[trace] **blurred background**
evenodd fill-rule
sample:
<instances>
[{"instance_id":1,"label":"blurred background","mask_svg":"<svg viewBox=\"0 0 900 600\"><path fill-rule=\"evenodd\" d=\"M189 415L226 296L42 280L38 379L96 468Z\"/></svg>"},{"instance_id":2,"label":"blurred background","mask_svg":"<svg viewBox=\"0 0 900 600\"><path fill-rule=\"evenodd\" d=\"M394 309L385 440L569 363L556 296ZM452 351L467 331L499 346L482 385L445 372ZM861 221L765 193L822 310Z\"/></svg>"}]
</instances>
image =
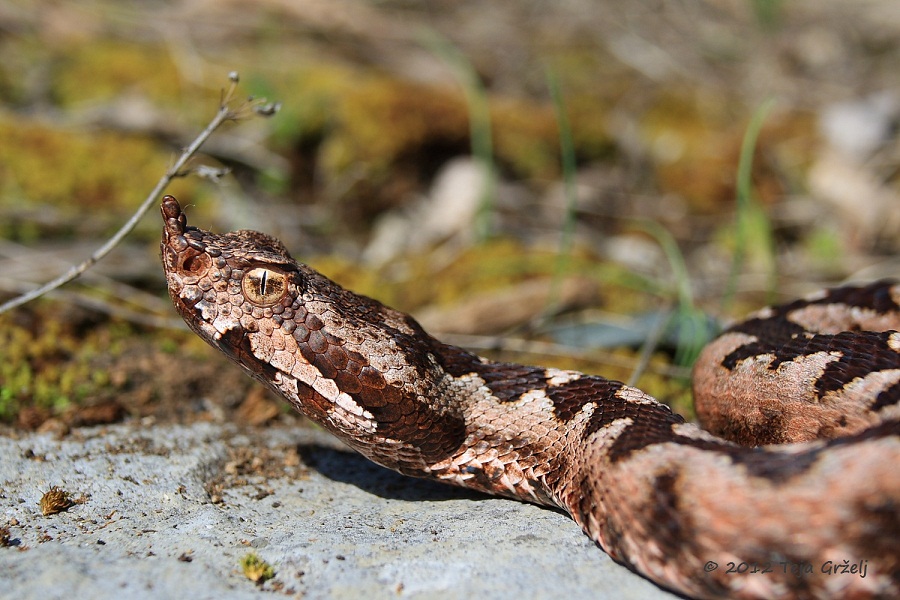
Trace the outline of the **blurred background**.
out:
<instances>
[{"instance_id":1,"label":"blurred background","mask_svg":"<svg viewBox=\"0 0 900 600\"><path fill-rule=\"evenodd\" d=\"M846 280L868 280L900 273L900 142L900 5L894 0L743 0L494 2L385 0L131 1L0 0L0 301L31 289L88 256L128 218L179 154L214 116L232 70L241 73L238 94L282 103L273 118L249 117L221 128L190 164L231 169L219 182L188 175L167 189L181 200L193 225L218 230L253 228L279 236L296 256L344 285L412 313L439 337L498 359L575 368L634 382L691 417L689 369L698 347L722 324L748 310ZM65 432L73 426L142 419L144 424L204 420L295 424L297 417L187 331L168 302L159 260L159 216L154 209L113 253L74 284L0 316L0 428Z\"/></svg>"}]
</instances>

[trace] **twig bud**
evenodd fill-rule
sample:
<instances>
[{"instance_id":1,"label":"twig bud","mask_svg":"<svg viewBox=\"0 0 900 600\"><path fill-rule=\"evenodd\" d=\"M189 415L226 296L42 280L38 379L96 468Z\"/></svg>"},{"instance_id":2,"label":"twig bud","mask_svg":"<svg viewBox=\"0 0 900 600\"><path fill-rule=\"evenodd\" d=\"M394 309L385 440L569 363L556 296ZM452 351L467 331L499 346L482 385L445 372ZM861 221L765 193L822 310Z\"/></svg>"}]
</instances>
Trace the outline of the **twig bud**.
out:
<instances>
[{"instance_id":1,"label":"twig bud","mask_svg":"<svg viewBox=\"0 0 900 600\"><path fill-rule=\"evenodd\" d=\"M281 102L274 102L272 103L259 104L254 106L254 111L259 115L265 117L270 117L276 114L280 110L281 106Z\"/></svg>"}]
</instances>

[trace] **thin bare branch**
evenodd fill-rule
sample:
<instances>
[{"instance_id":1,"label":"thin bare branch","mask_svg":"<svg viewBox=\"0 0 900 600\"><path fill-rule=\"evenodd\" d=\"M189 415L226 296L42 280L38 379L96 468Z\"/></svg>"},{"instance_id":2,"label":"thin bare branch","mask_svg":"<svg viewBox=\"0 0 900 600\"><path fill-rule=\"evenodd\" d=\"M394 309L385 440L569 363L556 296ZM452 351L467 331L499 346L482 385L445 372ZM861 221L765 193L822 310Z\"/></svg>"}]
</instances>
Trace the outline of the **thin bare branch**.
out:
<instances>
[{"instance_id":1,"label":"thin bare branch","mask_svg":"<svg viewBox=\"0 0 900 600\"><path fill-rule=\"evenodd\" d=\"M31 301L75 279L104 257L120 243L122 239L130 233L148 210L159 201L161 194L174 178L183 176L191 172L184 170L185 166L212 134L226 121L238 119L249 108L255 111L258 106L270 106L251 99L236 108L231 107L239 78L236 72L230 72L229 77L229 86L224 90L218 111L207 126L182 153L161 178L134 214L111 238L80 264L72 266L69 270L51 281L22 295L15 297L0 305L0 314Z\"/></svg>"},{"instance_id":2,"label":"thin bare branch","mask_svg":"<svg viewBox=\"0 0 900 600\"><path fill-rule=\"evenodd\" d=\"M175 327L181 321L165 317L171 313L169 301L160 297L103 274L97 268L83 273L80 280L85 290L55 290L48 292L48 296L60 299L70 304L83 306L95 311L113 315L137 324L169 328ZM34 289L38 284L32 277L39 280L47 276L45 272L53 272L68 266L69 262L60 258L62 251L36 251L6 240L0 240L0 255L7 259L0 262L0 290L17 294L24 294ZM98 296L90 295L91 291L101 292Z\"/></svg>"}]
</instances>

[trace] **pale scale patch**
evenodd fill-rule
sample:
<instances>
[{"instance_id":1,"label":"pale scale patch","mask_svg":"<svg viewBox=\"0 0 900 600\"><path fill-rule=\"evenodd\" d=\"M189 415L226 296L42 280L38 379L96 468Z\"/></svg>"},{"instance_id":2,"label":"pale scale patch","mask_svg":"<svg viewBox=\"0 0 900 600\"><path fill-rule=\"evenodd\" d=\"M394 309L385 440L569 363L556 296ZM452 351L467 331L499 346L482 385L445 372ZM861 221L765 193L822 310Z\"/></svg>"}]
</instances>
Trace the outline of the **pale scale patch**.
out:
<instances>
[{"instance_id":1,"label":"pale scale patch","mask_svg":"<svg viewBox=\"0 0 900 600\"><path fill-rule=\"evenodd\" d=\"M632 425L634 421L631 417L622 417L613 421L607 425L599 429L593 434L591 443L599 442L602 445L608 444L614 442L625 429Z\"/></svg>"},{"instance_id":2,"label":"pale scale patch","mask_svg":"<svg viewBox=\"0 0 900 600\"><path fill-rule=\"evenodd\" d=\"M503 488L504 488L514 495L518 495L518 489L510 477L505 464L498 460L494 460L491 464L492 468L502 470L502 475L494 482Z\"/></svg>"},{"instance_id":3,"label":"pale scale patch","mask_svg":"<svg viewBox=\"0 0 900 600\"><path fill-rule=\"evenodd\" d=\"M694 424L689 423L672 424L672 430L676 435L694 440L709 441L724 443L724 441Z\"/></svg>"},{"instance_id":4,"label":"pale scale patch","mask_svg":"<svg viewBox=\"0 0 900 600\"><path fill-rule=\"evenodd\" d=\"M877 323L881 315L872 309L842 304L826 304L805 306L789 313L787 319L809 331L827 334L835 334L861 326L866 329L879 329L884 327Z\"/></svg>"},{"instance_id":5,"label":"pale scale patch","mask_svg":"<svg viewBox=\"0 0 900 600\"><path fill-rule=\"evenodd\" d=\"M732 352L744 346L758 341L759 338L750 334L742 332L728 332L721 335L708 344L703 351L704 355L711 352L713 356L726 356ZM700 357L697 364L703 364L704 360Z\"/></svg>"},{"instance_id":6,"label":"pale scale patch","mask_svg":"<svg viewBox=\"0 0 900 600\"><path fill-rule=\"evenodd\" d=\"M340 430L351 432L352 435L358 435L361 430L370 434L376 433L377 429L376 424L373 420L358 417L345 411L335 404L332 410L328 410L328 417Z\"/></svg>"},{"instance_id":7,"label":"pale scale patch","mask_svg":"<svg viewBox=\"0 0 900 600\"><path fill-rule=\"evenodd\" d=\"M348 394L341 392L335 402L335 404L348 412L371 421L375 419L373 414L366 410L352 399Z\"/></svg>"},{"instance_id":8,"label":"pale scale patch","mask_svg":"<svg viewBox=\"0 0 900 600\"><path fill-rule=\"evenodd\" d=\"M332 313L330 306L322 301L311 300L305 303L305 307L308 313L318 315L323 318L327 314Z\"/></svg>"},{"instance_id":9,"label":"pale scale patch","mask_svg":"<svg viewBox=\"0 0 900 600\"><path fill-rule=\"evenodd\" d=\"M830 292L827 288L817 290L803 297L803 300L810 302L814 302L819 301L827 297Z\"/></svg>"},{"instance_id":10,"label":"pale scale patch","mask_svg":"<svg viewBox=\"0 0 900 600\"><path fill-rule=\"evenodd\" d=\"M580 379L584 374L574 371L555 369L548 369L544 371L547 379L547 385L554 387L564 385Z\"/></svg>"},{"instance_id":11,"label":"pale scale patch","mask_svg":"<svg viewBox=\"0 0 900 600\"><path fill-rule=\"evenodd\" d=\"M551 411L553 408L553 403L546 393L544 389L533 389L523 394L514 402L507 405L511 407L521 407L528 406L529 410L536 412Z\"/></svg>"},{"instance_id":12,"label":"pale scale patch","mask_svg":"<svg viewBox=\"0 0 900 600\"><path fill-rule=\"evenodd\" d=\"M277 387L282 390L290 398L297 398L299 393L297 380L281 372L276 372L274 376L274 381Z\"/></svg>"},{"instance_id":13,"label":"pale scale patch","mask_svg":"<svg viewBox=\"0 0 900 600\"><path fill-rule=\"evenodd\" d=\"M202 319L207 322L210 322L214 320L217 314L216 305L210 303L205 300L201 300L194 304L194 309L195 311L199 310Z\"/></svg>"},{"instance_id":14,"label":"pale scale patch","mask_svg":"<svg viewBox=\"0 0 900 600\"><path fill-rule=\"evenodd\" d=\"M845 385L841 391L831 393L830 395L839 395L846 393L858 398L869 399L873 401L877 398L880 392L887 389L896 384L900 381L900 369L890 369L892 370L874 371L863 377L858 377Z\"/></svg>"},{"instance_id":15,"label":"pale scale patch","mask_svg":"<svg viewBox=\"0 0 900 600\"><path fill-rule=\"evenodd\" d=\"M283 350L275 351L269 362L275 368L282 372L288 373L292 372L296 362L295 355L291 352Z\"/></svg>"},{"instance_id":16,"label":"pale scale patch","mask_svg":"<svg viewBox=\"0 0 900 600\"><path fill-rule=\"evenodd\" d=\"M340 391L335 381L324 377L320 371L313 365L304 361L297 361L296 357L285 351L276 351L268 362L278 368L290 373L297 379L293 380L293 395L297 395L297 380L301 381L309 386L332 404L332 410L328 411L329 416L339 428L352 431L362 430L369 433L374 433L377 426L373 415L357 403L347 394ZM280 371L275 377L282 376Z\"/></svg>"},{"instance_id":17,"label":"pale scale patch","mask_svg":"<svg viewBox=\"0 0 900 600\"><path fill-rule=\"evenodd\" d=\"M203 335L211 339L216 340L220 340L222 336L219 332L214 329L208 322L204 321L195 321L195 325L199 326L200 329Z\"/></svg>"},{"instance_id":18,"label":"pale scale patch","mask_svg":"<svg viewBox=\"0 0 900 600\"><path fill-rule=\"evenodd\" d=\"M468 389L471 387L480 388L487 391L487 388L484 380L475 373L467 373L469 374L462 375L455 378L455 381L462 382L460 387ZM490 396L490 393L486 394Z\"/></svg>"},{"instance_id":19,"label":"pale scale patch","mask_svg":"<svg viewBox=\"0 0 900 600\"><path fill-rule=\"evenodd\" d=\"M628 386L624 386L615 393L615 396L627 401L645 405L660 405L659 401L650 396L644 392L636 388Z\"/></svg>"},{"instance_id":20,"label":"pale scale patch","mask_svg":"<svg viewBox=\"0 0 900 600\"><path fill-rule=\"evenodd\" d=\"M491 462L495 460L499 457L499 452L497 448L491 444L480 452L478 452L477 459L479 463L483 464Z\"/></svg>"},{"instance_id":21,"label":"pale scale patch","mask_svg":"<svg viewBox=\"0 0 900 600\"><path fill-rule=\"evenodd\" d=\"M574 433L583 431L584 423L585 425L596 411L598 406L598 402L594 400L590 400L581 406L577 413L573 414L571 418L566 424L565 431ZM555 423L560 423L558 420L554 419ZM552 403L549 409L552 410Z\"/></svg>"},{"instance_id":22,"label":"pale scale patch","mask_svg":"<svg viewBox=\"0 0 900 600\"><path fill-rule=\"evenodd\" d=\"M580 412L584 419L589 419L597 409L597 403L594 401L590 401L581 406Z\"/></svg>"},{"instance_id":23,"label":"pale scale patch","mask_svg":"<svg viewBox=\"0 0 900 600\"><path fill-rule=\"evenodd\" d=\"M337 385L333 380L325 378L316 369L317 375L311 386L316 391L326 399L333 403L336 403L341 393Z\"/></svg>"},{"instance_id":24,"label":"pale scale patch","mask_svg":"<svg viewBox=\"0 0 900 600\"><path fill-rule=\"evenodd\" d=\"M538 400L547 398L547 395L544 389L533 389L526 392L519 397L519 402L530 402Z\"/></svg>"},{"instance_id":25,"label":"pale scale patch","mask_svg":"<svg viewBox=\"0 0 900 600\"><path fill-rule=\"evenodd\" d=\"M312 365L303 360L297 360L290 372L294 377L311 387L317 378L321 377L321 373Z\"/></svg>"},{"instance_id":26,"label":"pale scale patch","mask_svg":"<svg viewBox=\"0 0 900 600\"><path fill-rule=\"evenodd\" d=\"M282 335L281 338L284 342L284 347L280 349L294 355L298 355L299 348L297 343L293 336L289 335Z\"/></svg>"},{"instance_id":27,"label":"pale scale patch","mask_svg":"<svg viewBox=\"0 0 900 600\"><path fill-rule=\"evenodd\" d=\"M188 302L192 302L196 305L197 301L201 300L204 294L204 293L199 287L191 285L193 286L182 287L180 291L180 296Z\"/></svg>"},{"instance_id":28,"label":"pale scale patch","mask_svg":"<svg viewBox=\"0 0 900 600\"><path fill-rule=\"evenodd\" d=\"M250 342L251 350L256 358L266 363L271 363L275 354L271 339L270 337L260 333L253 333L248 336ZM290 369L285 370L290 371Z\"/></svg>"},{"instance_id":29,"label":"pale scale patch","mask_svg":"<svg viewBox=\"0 0 900 600\"><path fill-rule=\"evenodd\" d=\"M212 323L213 328L221 335L223 335L232 330L240 327L239 321L230 315L218 314Z\"/></svg>"},{"instance_id":30,"label":"pale scale patch","mask_svg":"<svg viewBox=\"0 0 900 600\"><path fill-rule=\"evenodd\" d=\"M775 313L772 307L764 307L753 314L754 317L761 319L767 319L772 317Z\"/></svg>"},{"instance_id":31,"label":"pale scale patch","mask_svg":"<svg viewBox=\"0 0 900 600\"><path fill-rule=\"evenodd\" d=\"M802 385L813 386L828 364L840 360L844 354L838 351L820 351L809 354L797 356L790 361L782 362L777 369L778 374L784 373L784 378L780 381L794 382L793 386L798 387ZM767 354L765 364L768 365L774 358L774 354Z\"/></svg>"},{"instance_id":32,"label":"pale scale patch","mask_svg":"<svg viewBox=\"0 0 900 600\"><path fill-rule=\"evenodd\" d=\"M373 414L366 411L347 394L340 391L335 381L322 376L318 370L310 365L317 375L310 386L323 397L334 405L334 410L330 411L329 415L336 418L346 425L355 430L360 428L372 434L377 430Z\"/></svg>"},{"instance_id":33,"label":"pale scale patch","mask_svg":"<svg viewBox=\"0 0 900 600\"><path fill-rule=\"evenodd\" d=\"M493 404L493 393L487 386L485 380L475 373L470 373L458 376L453 379L458 383L457 388L461 390L472 390L472 393L475 398L484 398L489 404ZM517 400L515 403L509 405L517 405L521 400Z\"/></svg>"},{"instance_id":34,"label":"pale scale patch","mask_svg":"<svg viewBox=\"0 0 900 600\"><path fill-rule=\"evenodd\" d=\"M594 400L587 400L580 408L577 412L573 414L566 424L565 429L566 432L579 432L583 430L583 425L588 422L592 415L596 412L598 405L598 401ZM552 402L548 402L547 410L552 412L553 408ZM554 421L558 426L561 422L554 417Z\"/></svg>"},{"instance_id":35,"label":"pale scale patch","mask_svg":"<svg viewBox=\"0 0 900 600\"><path fill-rule=\"evenodd\" d=\"M873 318L879 314L873 309L869 308L864 308L857 306L851 306L850 312L854 319L858 322L863 322Z\"/></svg>"},{"instance_id":36,"label":"pale scale patch","mask_svg":"<svg viewBox=\"0 0 900 600\"><path fill-rule=\"evenodd\" d=\"M895 332L889 336L888 341L888 346L896 352L900 352L900 332Z\"/></svg>"},{"instance_id":37,"label":"pale scale patch","mask_svg":"<svg viewBox=\"0 0 900 600\"><path fill-rule=\"evenodd\" d=\"M449 466L459 467L476 459L476 452L471 447L467 447L465 451L450 461ZM438 463L434 468L439 468L443 467L443 463ZM465 446L469 446L469 440L467 440Z\"/></svg>"}]
</instances>

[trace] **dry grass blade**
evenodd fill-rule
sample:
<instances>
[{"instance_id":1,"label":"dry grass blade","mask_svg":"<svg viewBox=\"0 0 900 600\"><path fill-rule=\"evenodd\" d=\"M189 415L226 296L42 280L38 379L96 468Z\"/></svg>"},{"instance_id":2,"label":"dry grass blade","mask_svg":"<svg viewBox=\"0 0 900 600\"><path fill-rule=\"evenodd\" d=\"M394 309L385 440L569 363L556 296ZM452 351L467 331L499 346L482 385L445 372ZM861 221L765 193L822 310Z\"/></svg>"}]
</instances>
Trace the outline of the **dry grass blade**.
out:
<instances>
[{"instance_id":1,"label":"dry grass blade","mask_svg":"<svg viewBox=\"0 0 900 600\"><path fill-rule=\"evenodd\" d=\"M169 318L169 303L165 300L93 269L84 273L81 279L86 289L54 290L48 293L67 302L121 318L134 323L164 328L184 328L181 319ZM0 290L12 293L25 294L36 288L40 279L47 277L61 266L69 266L63 257L71 254L70 249L54 250L33 250L6 240L0 240L0 255L3 259L0 263Z\"/></svg>"}]
</instances>

